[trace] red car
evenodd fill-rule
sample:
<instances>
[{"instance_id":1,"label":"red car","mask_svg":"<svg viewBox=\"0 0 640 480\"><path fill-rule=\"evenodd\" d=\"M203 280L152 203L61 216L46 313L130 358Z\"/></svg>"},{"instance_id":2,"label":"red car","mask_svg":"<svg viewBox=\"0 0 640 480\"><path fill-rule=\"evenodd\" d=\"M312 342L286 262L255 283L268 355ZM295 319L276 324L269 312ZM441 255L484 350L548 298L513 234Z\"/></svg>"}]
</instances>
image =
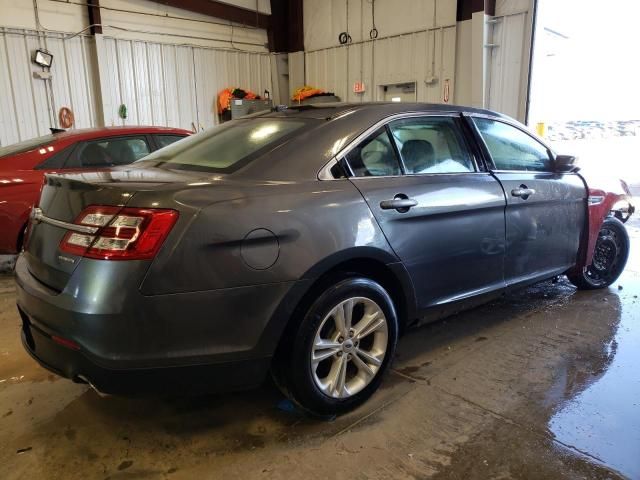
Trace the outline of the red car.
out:
<instances>
[{"instance_id":1,"label":"red car","mask_svg":"<svg viewBox=\"0 0 640 480\"><path fill-rule=\"evenodd\" d=\"M94 170L128 164L141 158L190 134L187 130L173 128L137 126L133 127L110 127L64 131L43 136L0 148L0 254L15 254L22 248L22 238L32 206L37 202L45 173L64 172L76 172L86 170Z\"/></svg>"}]
</instances>

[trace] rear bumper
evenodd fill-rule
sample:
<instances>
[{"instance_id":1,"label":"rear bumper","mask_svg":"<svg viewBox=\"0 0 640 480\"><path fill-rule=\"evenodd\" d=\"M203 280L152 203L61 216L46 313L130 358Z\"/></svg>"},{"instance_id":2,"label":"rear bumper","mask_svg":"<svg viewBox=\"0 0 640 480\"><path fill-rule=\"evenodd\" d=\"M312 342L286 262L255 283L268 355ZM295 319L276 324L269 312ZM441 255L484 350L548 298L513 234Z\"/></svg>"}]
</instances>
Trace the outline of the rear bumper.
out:
<instances>
[{"instance_id":1,"label":"rear bumper","mask_svg":"<svg viewBox=\"0 0 640 480\"><path fill-rule=\"evenodd\" d=\"M269 372L270 360L295 301L289 301L303 292L304 282L290 282L248 287L167 295L143 296L134 285L118 284L118 297L110 296L113 280L101 286L81 271L75 271L73 277L81 276L85 279L82 291L72 282L60 293L49 290L28 272L25 259L20 257L16 265L17 302L23 324L22 334L24 347L41 365L59 375L77 381L88 381L100 391L107 393L135 393L157 391L225 391L245 389L259 385ZM78 345L77 351L54 341L52 337L61 337ZM77 270L90 265L83 261ZM91 302L91 298L99 298L99 302Z\"/></svg>"},{"instance_id":2,"label":"rear bumper","mask_svg":"<svg viewBox=\"0 0 640 480\"><path fill-rule=\"evenodd\" d=\"M269 368L269 359L259 359L204 365L193 365L189 366L114 370L102 367L96 364L81 352L64 347L53 341L50 334L33 325L22 310L23 324L21 335L24 348L40 365L55 374L72 380L78 383L89 383L99 392L113 394L132 395L144 393L177 393L223 392L247 389L258 386L265 378Z\"/></svg>"}]
</instances>

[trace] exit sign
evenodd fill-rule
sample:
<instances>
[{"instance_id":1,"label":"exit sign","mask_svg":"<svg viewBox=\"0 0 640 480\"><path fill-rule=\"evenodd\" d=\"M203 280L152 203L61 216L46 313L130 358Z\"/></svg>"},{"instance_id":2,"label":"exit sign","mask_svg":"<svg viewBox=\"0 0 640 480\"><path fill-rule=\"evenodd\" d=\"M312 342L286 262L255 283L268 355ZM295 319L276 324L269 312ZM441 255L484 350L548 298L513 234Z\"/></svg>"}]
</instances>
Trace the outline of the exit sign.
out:
<instances>
[{"instance_id":1,"label":"exit sign","mask_svg":"<svg viewBox=\"0 0 640 480\"><path fill-rule=\"evenodd\" d=\"M364 93L365 91L365 86L364 82L355 82L353 86L353 92L356 93Z\"/></svg>"}]
</instances>

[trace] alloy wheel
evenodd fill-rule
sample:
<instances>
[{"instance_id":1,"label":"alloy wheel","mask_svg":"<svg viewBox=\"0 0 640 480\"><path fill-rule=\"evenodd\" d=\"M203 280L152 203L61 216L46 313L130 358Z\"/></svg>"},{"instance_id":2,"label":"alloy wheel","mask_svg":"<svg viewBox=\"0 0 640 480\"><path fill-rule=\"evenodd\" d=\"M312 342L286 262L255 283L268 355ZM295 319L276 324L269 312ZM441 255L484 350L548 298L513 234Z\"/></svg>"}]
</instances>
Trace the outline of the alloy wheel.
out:
<instances>
[{"instance_id":1,"label":"alloy wheel","mask_svg":"<svg viewBox=\"0 0 640 480\"><path fill-rule=\"evenodd\" d=\"M311 365L314 382L323 393L334 398L347 398L356 394L366 387L376 376L381 367L387 350L389 334L387 320L381 307L371 299L363 297L353 297L342 301L327 314L321 323L315 335L311 353Z\"/></svg>"}]
</instances>

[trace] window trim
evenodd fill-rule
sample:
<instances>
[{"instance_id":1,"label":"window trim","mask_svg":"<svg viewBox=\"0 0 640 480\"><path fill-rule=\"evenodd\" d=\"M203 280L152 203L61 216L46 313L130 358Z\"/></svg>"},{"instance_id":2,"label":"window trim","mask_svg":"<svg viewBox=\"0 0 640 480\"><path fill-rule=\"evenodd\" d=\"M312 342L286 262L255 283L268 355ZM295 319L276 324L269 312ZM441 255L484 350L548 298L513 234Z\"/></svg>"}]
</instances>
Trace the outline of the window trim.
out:
<instances>
[{"instance_id":1,"label":"window trim","mask_svg":"<svg viewBox=\"0 0 640 480\"><path fill-rule=\"evenodd\" d=\"M32 168L35 170L45 170L43 171L52 170L64 170L64 166L70 157L73 155L78 144L77 142L69 145L65 147L61 150L51 155L46 159L41 162ZM46 165L52 158L57 156L60 155L64 156L64 161L62 162L62 166L52 168Z\"/></svg>"},{"instance_id":2,"label":"window trim","mask_svg":"<svg viewBox=\"0 0 640 480\"><path fill-rule=\"evenodd\" d=\"M515 122L507 118L493 116L485 114L464 112L463 115L468 121L469 126L474 132L476 140L479 143L484 155L487 167L491 173L503 173L507 174L511 173L522 174L559 174L553 169L555 162L555 154L549 146L526 129L523 128ZM489 149L481 133L473 118L481 118L494 121L508 125L525 134L531 138L546 149L552 168L551 170L506 170L497 168Z\"/></svg>"},{"instance_id":3,"label":"window trim","mask_svg":"<svg viewBox=\"0 0 640 480\"><path fill-rule=\"evenodd\" d=\"M444 111L442 112L414 111L408 112L398 113L386 116L367 128L339 151L318 171L317 179L322 181L337 180L343 180L334 178L330 172L331 168L336 164L340 164L344 169L348 179L366 178L364 177L356 177L348 162L345 157L363 141L380 128L384 126L389 131L388 123L397 120L420 117L445 117L462 118L466 112L462 111ZM471 145L464 129L459 126L466 147L476 168L475 172L464 172L436 173L389 175L385 176L365 177L369 179L376 178L392 178L408 176L467 175L474 174L487 174L488 172L481 160L478 149ZM404 164L400 156L398 158L404 173ZM396 146L393 150L397 150Z\"/></svg>"}]
</instances>

